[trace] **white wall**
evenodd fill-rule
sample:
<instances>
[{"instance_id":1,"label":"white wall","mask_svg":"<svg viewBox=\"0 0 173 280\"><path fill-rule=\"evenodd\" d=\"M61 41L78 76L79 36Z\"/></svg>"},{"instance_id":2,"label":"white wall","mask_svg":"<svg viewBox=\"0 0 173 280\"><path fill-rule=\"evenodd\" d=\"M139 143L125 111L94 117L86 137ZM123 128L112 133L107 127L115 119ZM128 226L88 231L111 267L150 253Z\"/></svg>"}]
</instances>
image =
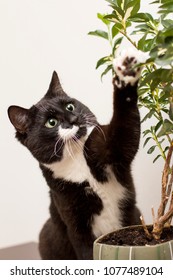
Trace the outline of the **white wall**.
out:
<instances>
[{"instance_id":1,"label":"white wall","mask_svg":"<svg viewBox=\"0 0 173 280\"><path fill-rule=\"evenodd\" d=\"M100 24L96 17L97 12L108 12L107 3L103 0L89 0L85 1L77 0L70 1L56 0L17 0L13 1L7 0L1 2L0 17L1 50L0 55L0 81L1 109L0 126L1 130L0 137L1 173L0 180L0 248L7 246L32 240L37 240L39 232L48 215L49 198L47 186L42 176L37 163L26 149L14 139L14 130L7 117L7 106L14 104L29 107L40 99L47 90L53 69L58 71L64 89L68 94L80 100L92 109L100 122L105 123L109 121L112 111L112 92L111 77L106 77L102 84L100 80L100 73L94 69L96 60L108 53L108 47L106 42L87 35L88 31L98 28ZM147 222L151 222L150 209L158 200L157 189L160 183L160 169L159 162L153 166L151 156L146 155L146 151L141 148L133 165L133 170L138 196L138 203L145 215ZM146 4L148 1L143 0L144 8L147 8Z\"/></svg>"}]
</instances>

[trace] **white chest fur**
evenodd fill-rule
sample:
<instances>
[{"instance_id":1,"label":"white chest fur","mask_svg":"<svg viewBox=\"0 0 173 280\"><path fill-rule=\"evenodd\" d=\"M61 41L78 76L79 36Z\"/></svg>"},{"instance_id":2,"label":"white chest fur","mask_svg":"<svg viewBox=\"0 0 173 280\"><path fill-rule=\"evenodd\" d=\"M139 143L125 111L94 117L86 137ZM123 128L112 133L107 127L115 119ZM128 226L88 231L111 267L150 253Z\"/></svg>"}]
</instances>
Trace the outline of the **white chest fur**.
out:
<instances>
[{"instance_id":1,"label":"white chest fur","mask_svg":"<svg viewBox=\"0 0 173 280\"><path fill-rule=\"evenodd\" d=\"M92 226L93 232L96 237L98 237L103 234L105 234L121 227L122 225L121 215L119 207L119 203L125 196L125 191L123 187L121 185L116 179L113 173L110 170L109 176L109 180L107 183L101 184L96 181L90 182L90 184L93 189L101 199L103 204L103 209L100 215L95 215ZM108 166L108 170L110 169Z\"/></svg>"},{"instance_id":2,"label":"white chest fur","mask_svg":"<svg viewBox=\"0 0 173 280\"><path fill-rule=\"evenodd\" d=\"M108 182L104 183L105 184L100 183L93 177L87 164L84 156L81 150L71 146L69 151L69 147L65 147L63 157L63 159L59 162L44 165L49 168L53 173L54 178L62 178L68 181L77 183L81 183L85 181L88 181L91 189L99 196L102 201L103 205L103 209L100 215L94 215L92 225L92 229L95 236L97 237L120 227L121 227L121 220L120 211L118 206L121 199L125 198L125 190L121 185L116 179L114 175L111 171L110 167L107 167L107 171L109 178ZM71 156L68 155L70 151ZM85 191L89 191L88 189Z\"/></svg>"}]
</instances>

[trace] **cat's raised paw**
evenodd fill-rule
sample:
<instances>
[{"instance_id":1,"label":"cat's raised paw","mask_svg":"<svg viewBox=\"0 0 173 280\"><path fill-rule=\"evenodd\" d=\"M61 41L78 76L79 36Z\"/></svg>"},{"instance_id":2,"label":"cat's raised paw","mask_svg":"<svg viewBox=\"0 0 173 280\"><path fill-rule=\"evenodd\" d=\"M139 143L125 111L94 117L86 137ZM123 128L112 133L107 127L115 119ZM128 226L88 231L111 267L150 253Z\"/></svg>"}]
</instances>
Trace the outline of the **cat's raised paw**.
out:
<instances>
[{"instance_id":1,"label":"cat's raised paw","mask_svg":"<svg viewBox=\"0 0 173 280\"><path fill-rule=\"evenodd\" d=\"M119 88L121 88L128 85L129 83L132 87L139 79L141 74L142 67L138 66L138 64L145 62L147 58L146 54L140 51L137 51L133 49L126 49L128 50L124 50L114 59L113 63L113 67L115 72L115 77L113 83Z\"/></svg>"}]
</instances>

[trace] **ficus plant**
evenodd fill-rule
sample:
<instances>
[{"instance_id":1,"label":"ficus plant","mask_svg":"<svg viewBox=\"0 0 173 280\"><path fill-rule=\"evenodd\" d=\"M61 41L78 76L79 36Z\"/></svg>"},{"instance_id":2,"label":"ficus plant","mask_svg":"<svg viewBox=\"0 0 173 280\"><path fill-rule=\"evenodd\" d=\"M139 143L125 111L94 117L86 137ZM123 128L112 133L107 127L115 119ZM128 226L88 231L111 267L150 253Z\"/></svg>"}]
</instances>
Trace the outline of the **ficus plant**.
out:
<instances>
[{"instance_id":1,"label":"ficus plant","mask_svg":"<svg viewBox=\"0 0 173 280\"><path fill-rule=\"evenodd\" d=\"M148 5L155 5L153 10L157 10L157 14L156 19L151 13L144 13L140 11L141 0L105 0L109 4L110 14L97 14L98 19L103 23L103 30L97 30L89 32L89 34L100 38L107 41L110 47L110 53L101 58L97 62L96 69L103 67L101 78L111 71L114 76L113 60L119 47L123 40L128 40L133 47L147 54L148 58L143 65L143 71L138 86L138 96L139 108L145 108L145 115L141 121L146 123L149 118L153 121L148 122L148 128L143 131L144 141L144 146L148 146L147 153L150 154L154 153L153 163L157 160L163 160L163 171L161 185L161 199L157 214L152 207L153 225L152 232L149 232L142 216L141 219L145 232L149 238L159 239L164 227L171 225L171 220L173 216L173 132L173 19L173 0L156 0Z\"/></svg>"}]
</instances>

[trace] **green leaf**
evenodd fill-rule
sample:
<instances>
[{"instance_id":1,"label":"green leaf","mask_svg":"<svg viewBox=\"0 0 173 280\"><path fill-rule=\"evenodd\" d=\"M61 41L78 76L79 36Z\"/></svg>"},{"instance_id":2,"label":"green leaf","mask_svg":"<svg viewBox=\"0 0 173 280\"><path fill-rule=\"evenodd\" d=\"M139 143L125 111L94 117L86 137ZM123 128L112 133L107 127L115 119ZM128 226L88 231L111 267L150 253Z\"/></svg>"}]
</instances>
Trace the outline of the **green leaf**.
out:
<instances>
[{"instance_id":1,"label":"green leaf","mask_svg":"<svg viewBox=\"0 0 173 280\"><path fill-rule=\"evenodd\" d=\"M151 91L153 91L157 88L161 81L160 77L156 77L151 81L150 86Z\"/></svg>"},{"instance_id":2,"label":"green leaf","mask_svg":"<svg viewBox=\"0 0 173 280\"><path fill-rule=\"evenodd\" d=\"M155 133L156 133L162 124L164 122L160 121L159 121L155 127L154 129Z\"/></svg>"},{"instance_id":3,"label":"green leaf","mask_svg":"<svg viewBox=\"0 0 173 280\"><path fill-rule=\"evenodd\" d=\"M171 122L167 119L164 120L164 121L161 129L157 136L158 137L159 137L173 133L173 123Z\"/></svg>"},{"instance_id":4,"label":"green leaf","mask_svg":"<svg viewBox=\"0 0 173 280\"><path fill-rule=\"evenodd\" d=\"M144 137L148 134L152 132L148 129L144 131L143 134Z\"/></svg>"},{"instance_id":5,"label":"green leaf","mask_svg":"<svg viewBox=\"0 0 173 280\"><path fill-rule=\"evenodd\" d=\"M169 114L169 110L165 108L161 108L163 109L161 110L167 114Z\"/></svg>"},{"instance_id":6,"label":"green leaf","mask_svg":"<svg viewBox=\"0 0 173 280\"><path fill-rule=\"evenodd\" d=\"M119 22L120 20L119 16L115 13L111 13L113 14L109 14L105 16L104 17L104 18L110 21L116 23L114 22Z\"/></svg>"},{"instance_id":7,"label":"green leaf","mask_svg":"<svg viewBox=\"0 0 173 280\"><path fill-rule=\"evenodd\" d=\"M168 2L160 6L158 12L159 14L168 15L168 14L173 12L173 5L172 1L170 2Z\"/></svg>"},{"instance_id":8,"label":"green leaf","mask_svg":"<svg viewBox=\"0 0 173 280\"><path fill-rule=\"evenodd\" d=\"M164 149L164 153L169 150L169 146L168 146Z\"/></svg>"},{"instance_id":9,"label":"green leaf","mask_svg":"<svg viewBox=\"0 0 173 280\"><path fill-rule=\"evenodd\" d=\"M148 34L149 33L145 33L143 37L138 41L138 49L144 51L146 38Z\"/></svg>"},{"instance_id":10,"label":"green leaf","mask_svg":"<svg viewBox=\"0 0 173 280\"><path fill-rule=\"evenodd\" d=\"M100 19L103 23L107 25L107 26L110 25L110 21L105 18L105 14L98 13L97 15L98 19Z\"/></svg>"},{"instance_id":11,"label":"green leaf","mask_svg":"<svg viewBox=\"0 0 173 280\"><path fill-rule=\"evenodd\" d=\"M166 20L162 20L161 22L164 28L169 28L172 24L173 26L173 20L169 19L164 19Z\"/></svg>"},{"instance_id":12,"label":"green leaf","mask_svg":"<svg viewBox=\"0 0 173 280\"><path fill-rule=\"evenodd\" d=\"M152 2L150 3L152 4L156 4L160 3L160 0L156 0Z\"/></svg>"},{"instance_id":13,"label":"green leaf","mask_svg":"<svg viewBox=\"0 0 173 280\"><path fill-rule=\"evenodd\" d=\"M129 16L133 16L136 15L140 8L140 0L132 0L128 1L124 1L124 8L126 12L126 15L129 11L130 9L130 13Z\"/></svg>"},{"instance_id":14,"label":"green leaf","mask_svg":"<svg viewBox=\"0 0 173 280\"><path fill-rule=\"evenodd\" d=\"M163 14L168 14L173 12L173 9L172 4L169 8L168 10L168 8L161 10L158 11L158 13Z\"/></svg>"},{"instance_id":15,"label":"green leaf","mask_svg":"<svg viewBox=\"0 0 173 280\"><path fill-rule=\"evenodd\" d=\"M132 32L132 36L134 34L140 34L148 32L146 33L152 33L153 32L149 27L148 25L144 23L145 24L140 24L136 26L136 29Z\"/></svg>"},{"instance_id":16,"label":"green leaf","mask_svg":"<svg viewBox=\"0 0 173 280\"><path fill-rule=\"evenodd\" d=\"M101 81L103 77L103 76L107 74L109 71L113 69L112 66L113 65L108 65L104 71L103 73L102 71L101 77Z\"/></svg>"},{"instance_id":17,"label":"green leaf","mask_svg":"<svg viewBox=\"0 0 173 280\"><path fill-rule=\"evenodd\" d=\"M119 30L124 30L124 28L123 24L120 23L120 22L116 22L118 23L115 23L114 28L117 28Z\"/></svg>"},{"instance_id":18,"label":"green leaf","mask_svg":"<svg viewBox=\"0 0 173 280\"><path fill-rule=\"evenodd\" d=\"M122 0L117 0L115 1L117 6L120 7L122 6Z\"/></svg>"},{"instance_id":19,"label":"green leaf","mask_svg":"<svg viewBox=\"0 0 173 280\"><path fill-rule=\"evenodd\" d=\"M172 66L171 65L173 60L173 54L169 53L165 53L163 56L159 56L159 57L155 59L155 63L163 67L164 65L164 67L168 65Z\"/></svg>"},{"instance_id":20,"label":"green leaf","mask_svg":"<svg viewBox=\"0 0 173 280\"><path fill-rule=\"evenodd\" d=\"M153 16L152 18L151 14L147 13L139 13L135 14L133 16L129 17L129 20L135 22L144 22L153 21Z\"/></svg>"},{"instance_id":21,"label":"green leaf","mask_svg":"<svg viewBox=\"0 0 173 280\"><path fill-rule=\"evenodd\" d=\"M160 155L156 156L156 157L153 161L154 164L161 156L162 155Z\"/></svg>"},{"instance_id":22,"label":"green leaf","mask_svg":"<svg viewBox=\"0 0 173 280\"><path fill-rule=\"evenodd\" d=\"M148 86L147 85L142 87L143 86L139 85L138 90L138 96L144 95L144 94L149 92L150 91L150 87ZM147 99L148 99L148 98L147 97Z\"/></svg>"},{"instance_id":23,"label":"green leaf","mask_svg":"<svg viewBox=\"0 0 173 280\"><path fill-rule=\"evenodd\" d=\"M123 9L120 7L116 5L112 5L110 6L114 9L114 13L116 11L123 19L125 14L125 13Z\"/></svg>"},{"instance_id":24,"label":"green leaf","mask_svg":"<svg viewBox=\"0 0 173 280\"><path fill-rule=\"evenodd\" d=\"M125 23L126 28L130 27L132 24L129 20L128 22L128 18Z\"/></svg>"},{"instance_id":25,"label":"green leaf","mask_svg":"<svg viewBox=\"0 0 173 280\"><path fill-rule=\"evenodd\" d=\"M119 6L117 2L116 4L114 3L112 2L114 1L109 1L105 0L111 4L109 6L113 9L113 13L115 13L119 15L119 18L120 16L122 20L123 19L125 14L125 12L122 8L120 4Z\"/></svg>"},{"instance_id":26,"label":"green leaf","mask_svg":"<svg viewBox=\"0 0 173 280\"><path fill-rule=\"evenodd\" d=\"M111 61L112 59L112 57L110 56L104 56L106 57L101 57L103 58L99 59L96 65L96 69L97 69L102 65L106 63Z\"/></svg>"},{"instance_id":27,"label":"green leaf","mask_svg":"<svg viewBox=\"0 0 173 280\"><path fill-rule=\"evenodd\" d=\"M173 0L160 0L159 3L164 3L171 2Z\"/></svg>"},{"instance_id":28,"label":"green leaf","mask_svg":"<svg viewBox=\"0 0 173 280\"><path fill-rule=\"evenodd\" d=\"M155 149L157 146L155 145L151 147L150 148L147 152L149 154L153 153Z\"/></svg>"},{"instance_id":29,"label":"green leaf","mask_svg":"<svg viewBox=\"0 0 173 280\"><path fill-rule=\"evenodd\" d=\"M145 43L143 47L143 51L146 52L152 51L150 50L154 47L155 43L155 38L151 39L147 39L146 38Z\"/></svg>"},{"instance_id":30,"label":"green leaf","mask_svg":"<svg viewBox=\"0 0 173 280\"><path fill-rule=\"evenodd\" d=\"M115 23L112 27L112 31L111 29L112 35L112 40L119 32L119 31L116 26Z\"/></svg>"},{"instance_id":31,"label":"green leaf","mask_svg":"<svg viewBox=\"0 0 173 280\"><path fill-rule=\"evenodd\" d=\"M169 12L172 12L173 10L173 2L171 1L166 2L165 4L163 4L158 8L163 9L169 10Z\"/></svg>"},{"instance_id":32,"label":"green leaf","mask_svg":"<svg viewBox=\"0 0 173 280\"><path fill-rule=\"evenodd\" d=\"M148 82L150 85L151 90L153 90L157 87L160 82L162 82L167 83L165 82L170 81L171 75L171 70L167 69L163 69L159 68L161 69L157 69L151 73L147 74L143 81L141 82L141 86L145 86Z\"/></svg>"},{"instance_id":33,"label":"green leaf","mask_svg":"<svg viewBox=\"0 0 173 280\"><path fill-rule=\"evenodd\" d=\"M170 118L173 122L173 102L170 102L169 115Z\"/></svg>"},{"instance_id":34,"label":"green leaf","mask_svg":"<svg viewBox=\"0 0 173 280\"><path fill-rule=\"evenodd\" d=\"M160 36L169 37L173 37L173 25L171 24L170 26L165 29L160 33L162 35Z\"/></svg>"},{"instance_id":35,"label":"green leaf","mask_svg":"<svg viewBox=\"0 0 173 280\"><path fill-rule=\"evenodd\" d=\"M116 5L120 7L121 7L122 1L123 0L104 0L107 2L111 4L112 5Z\"/></svg>"},{"instance_id":36,"label":"green leaf","mask_svg":"<svg viewBox=\"0 0 173 280\"><path fill-rule=\"evenodd\" d=\"M154 113L154 110L153 109L149 111L149 114L148 112L142 120L141 123L142 123L147 120L147 119L152 117Z\"/></svg>"},{"instance_id":37,"label":"green leaf","mask_svg":"<svg viewBox=\"0 0 173 280\"><path fill-rule=\"evenodd\" d=\"M91 35L100 37L108 40L108 33L102 30L94 30L96 31L92 31L87 34L90 35Z\"/></svg>"},{"instance_id":38,"label":"green leaf","mask_svg":"<svg viewBox=\"0 0 173 280\"><path fill-rule=\"evenodd\" d=\"M144 143L143 146L144 148L146 145L149 141L150 139L151 141L152 137L147 137L147 138Z\"/></svg>"},{"instance_id":39,"label":"green leaf","mask_svg":"<svg viewBox=\"0 0 173 280\"><path fill-rule=\"evenodd\" d=\"M168 102L168 98L170 97L170 92L166 90L168 89L164 88L164 90L161 94L159 99L159 103L162 104L166 102L164 101Z\"/></svg>"},{"instance_id":40,"label":"green leaf","mask_svg":"<svg viewBox=\"0 0 173 280\"><path fill-rule=\"evenodd\" d=\"M116 39L113 44L112 53L114 57L115 52L119 47L122 41L123 37L119 37L121 38Z\"/></svg>"}]
</instances>

